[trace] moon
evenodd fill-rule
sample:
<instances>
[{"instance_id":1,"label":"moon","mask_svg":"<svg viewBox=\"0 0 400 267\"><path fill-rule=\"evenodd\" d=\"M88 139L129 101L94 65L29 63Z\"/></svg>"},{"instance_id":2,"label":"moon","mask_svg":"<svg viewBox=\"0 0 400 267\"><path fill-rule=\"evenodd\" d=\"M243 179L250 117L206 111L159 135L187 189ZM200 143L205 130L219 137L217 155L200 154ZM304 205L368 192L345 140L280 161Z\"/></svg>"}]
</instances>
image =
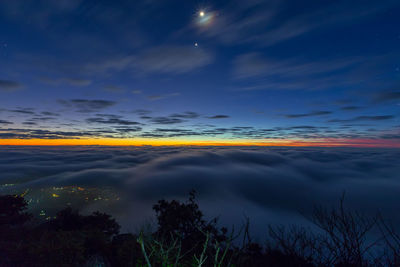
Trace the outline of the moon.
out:
<instances>
[{"instance_id":1,"label":"moon","mask_svg":"<svg viewBox=\"0 0 400 267\"><path fill-rule=\"evenodd\" d=\"M210 25L213 20L215 16L215 13L213 12L207 12L207 14L204 10L200 10L198 13L198 17L197 17L196 21L198 25L203 27L206 26Z\"/></svg>"}]
</instances>

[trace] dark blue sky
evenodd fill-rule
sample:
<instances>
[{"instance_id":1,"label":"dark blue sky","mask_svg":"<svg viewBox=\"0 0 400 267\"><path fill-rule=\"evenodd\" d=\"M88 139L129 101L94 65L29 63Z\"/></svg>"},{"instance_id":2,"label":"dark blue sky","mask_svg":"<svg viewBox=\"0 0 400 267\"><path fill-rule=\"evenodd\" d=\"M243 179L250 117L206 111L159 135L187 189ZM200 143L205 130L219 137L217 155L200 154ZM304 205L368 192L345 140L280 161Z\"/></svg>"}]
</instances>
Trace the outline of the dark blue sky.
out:
<instances>
[{"instance_id":1,"label":"dark blue sky","mask_svg":"<svg viewBox=\"0 0 400 267\"><path fill-rule=\"evenodd\" d=\"M12 0L0 2L0 139L12 139L143 138L167 140L230 140L263 142L269 140L286 140L336 142L395 145L400 143L400 4L397 0L311 1L280 0L266 1L254 0L240 1L154 1Z\"/></svg>"}]
</instances>

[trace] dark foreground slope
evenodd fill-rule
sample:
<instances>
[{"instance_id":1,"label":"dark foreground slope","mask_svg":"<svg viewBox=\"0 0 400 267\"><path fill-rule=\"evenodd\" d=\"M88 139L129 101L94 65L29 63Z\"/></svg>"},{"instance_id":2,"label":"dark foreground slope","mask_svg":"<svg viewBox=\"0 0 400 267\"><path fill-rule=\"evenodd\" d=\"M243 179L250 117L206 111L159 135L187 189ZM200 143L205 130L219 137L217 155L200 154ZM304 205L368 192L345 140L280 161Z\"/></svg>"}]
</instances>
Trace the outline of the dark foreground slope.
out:
<instances>
[{"instance_id":1,"label":"dark foreground slope","mask_svg":"<svg viewBox=\"0 0 400 267\"><path fill-rule=\"evenodd\" d=\"M289 229L278 226L265 226L270 236L265 244L254 243L249 234L249 223L245 224L242 228L236 230L219 227L216 219L208 222L204 220L203 215L196 202L192 191L189 198L186 202L160 200L153 208L156 213L157 225L155 230L145 229L135 234L119 232L120 226L111 216L98 212L85 216L69 208L62 210L53 218L45 222L38 222L26 210L27 205L23 197L10 195L0 196L0 266L7 266L289 266L399 266L400 239L398 234L378 215L374 217L366 217L359 213L346 210L342 200L338 208L330 210L316 208L310 220L321 230L316 233L303 228L294 226ZM368 236L375 231L380 231L380 237L373 240Z\"/></svg>"}]
</instances>

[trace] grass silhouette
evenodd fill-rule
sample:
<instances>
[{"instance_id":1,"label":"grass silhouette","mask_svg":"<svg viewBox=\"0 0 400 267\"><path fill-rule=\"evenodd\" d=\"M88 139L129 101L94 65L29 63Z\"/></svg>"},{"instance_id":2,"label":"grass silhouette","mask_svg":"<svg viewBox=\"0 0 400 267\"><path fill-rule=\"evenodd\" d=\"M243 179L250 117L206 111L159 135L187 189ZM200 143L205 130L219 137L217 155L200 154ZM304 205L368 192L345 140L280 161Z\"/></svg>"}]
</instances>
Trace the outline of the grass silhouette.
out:
<instances>
[{"instance_id":1,"label":"grass silhouette","mask_svg":"<svg viewBox=\"0 0 400 267\"><path fill-rule=\"evenodd\" d=\"M340 200L338 207L330 209L317 207L308 219L320 230L315 232L300 226L287 227L267 225L268 239L265 244L259 244L251 239L248 220L240 229L228 231L226 227L219 227L217 218L207 222L195 199L195 192L191 191L187 202L161 200L153 206L157 220L157 229L151 232L143 230L136 234L119 232L121 226L109 215L98 212L85 216L69 208L62 210L52 219L43 223L33 223L31 214L26 212L27 204L22 196L0 196L0 266L7 266L183 266L281 266L293 267L332 266L337 267L352 266L356 267L371 266L399 266L400 236L395 229L378 214L372 217L367 217L356 211L346 210L344 196ZM379 231L379 237L372 239L370 234L374 231Z\"/></svg>"}]
</instances>

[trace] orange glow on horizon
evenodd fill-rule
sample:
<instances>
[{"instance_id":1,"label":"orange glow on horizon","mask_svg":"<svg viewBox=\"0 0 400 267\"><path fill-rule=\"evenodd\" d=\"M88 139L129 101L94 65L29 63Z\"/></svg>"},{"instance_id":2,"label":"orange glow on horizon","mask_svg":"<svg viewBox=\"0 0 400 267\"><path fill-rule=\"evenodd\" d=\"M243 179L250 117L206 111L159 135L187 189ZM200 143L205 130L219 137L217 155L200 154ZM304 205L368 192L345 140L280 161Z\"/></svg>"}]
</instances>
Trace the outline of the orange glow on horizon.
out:
<instances>
[{"instance_id":1,"label":"orange glow on horizon","mask_svg":"<svg viewBox=\"0 0 400 267\"><path fill-rule=\"evenodd\" d=\"M275 139L252 140L177 140L133 139L0 139L0 145L21 146L149 146L231 146L287 146L300 147L302 146L327 147L387 147L400 148L400 143L389 140L361 139L318 139L303 141L305 140Z\"/></svg>"}]
</instances>

